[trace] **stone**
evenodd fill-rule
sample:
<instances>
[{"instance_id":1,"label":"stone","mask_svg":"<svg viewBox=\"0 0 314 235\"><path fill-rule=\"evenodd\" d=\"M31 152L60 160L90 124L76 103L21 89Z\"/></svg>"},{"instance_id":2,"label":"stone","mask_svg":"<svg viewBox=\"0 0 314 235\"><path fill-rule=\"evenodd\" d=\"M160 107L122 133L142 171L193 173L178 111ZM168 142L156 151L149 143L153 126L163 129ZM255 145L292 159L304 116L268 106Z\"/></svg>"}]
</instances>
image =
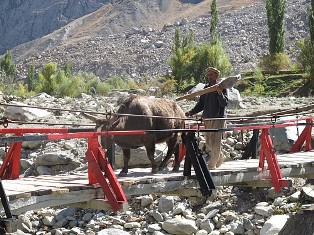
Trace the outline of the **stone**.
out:
<instances>
[{"instance_id":1,"label":"stone","mask_svg":"<svg viewBox=\"0 0 314 235\"><path fill-rule=\"evenodd\" d=\"M263 226L260 231L260 235L274 235L278 234L287 221L289 217L288 215L274 215L267 220ZM303 233L298 233L301 234Z\"/></svg>"},{"instance_id":2,"label":"stone","mask_svg":"<svg viewBox=\"0 0 314 235\"><path fill-rule=\"evenodd\" d=\"M307 210L302 210L288 218L286 222L279 232L278 235L291 235L308 234L312 234L314 230L314 210L313 206Z\"/></svg>"},{"instance_id":3,"label":"stone","mask_svg":"<svg viewBox=\"0 0 314 235\"><path fill-rule=\"evenodd\" d=\"M119 229L109 228L108 229L104 229L98 232L97 235L128 235L131 234L127 232Z\"/></svg>"},{"instance_id":4,"label":"stone","mask_svg":"<svg viewBox=\"0 0 314 235\"><path fill-rule=\"evenodd\" d=\"M159 199L158 210L158 211L162 213L163 212L168 212L173 210L174 204L174 197L172 196L164 196L164 195Z\"/></svg>"},{"instance_id":5,"label":"stone","mask_svg":"<svg viewBox=\"0 0 314 235\"><path fill-rule=\"evenodd\" d=\"M184 218L177 217L172 219L171 219L164 222L162 226L162 228L168 232L168 233L178 235L191 235L194 233L198 230L195 224L195 221L191 220L184 219Z\"/></svg>"}]
</instances>

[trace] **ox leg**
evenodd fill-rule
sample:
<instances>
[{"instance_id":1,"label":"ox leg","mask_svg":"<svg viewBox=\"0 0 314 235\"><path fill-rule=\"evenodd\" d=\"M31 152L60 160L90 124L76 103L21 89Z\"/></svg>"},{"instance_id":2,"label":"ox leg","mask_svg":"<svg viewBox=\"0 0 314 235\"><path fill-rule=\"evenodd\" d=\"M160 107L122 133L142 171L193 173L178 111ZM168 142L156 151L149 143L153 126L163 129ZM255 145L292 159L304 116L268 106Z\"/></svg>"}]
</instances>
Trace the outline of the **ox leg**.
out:
<instances>
[{"instance_id":1,"label":"ox leg","mask_svg":"<svg viewBox=\"0 0 314 235\"><path fill-rule=\"evenodd\" d=\"M130 151L131 153L130 149L122 149L124 158L124 164L123 168L119 174L119 176L126 176L128 172L128 165L130 158Z\"/></svg>"},{"instance_id":2,"label":"ox leg","mask_svg":"<svg viewBox=\"0 0 314 235\"><path fill-rule=\"evenodd\" d=\"M161 163L159 167L159 170L163 170L165 169L168 162L174 152L178 153L176 154L175 155L175 162L174 166L173 171L178 171L179 169L179 161L178 157L179 153L178 149L176 149L177 145L177 136L173 136L175 137L169 139L167 142L168 150L166 156Z\"/></svg>"},{"instance_id":3,"label":"ox leg","mask_svg":"<svg viewBox=\"0 0 314 235\"><path fill-rule=\"evenodd\" d=\"M151 162L152 168L152 174L157 173L158 169L157 164L154 158L155 150L155 143L153 143L145 145L146 150L148 158Z\"/></svg>"}]
</instances>

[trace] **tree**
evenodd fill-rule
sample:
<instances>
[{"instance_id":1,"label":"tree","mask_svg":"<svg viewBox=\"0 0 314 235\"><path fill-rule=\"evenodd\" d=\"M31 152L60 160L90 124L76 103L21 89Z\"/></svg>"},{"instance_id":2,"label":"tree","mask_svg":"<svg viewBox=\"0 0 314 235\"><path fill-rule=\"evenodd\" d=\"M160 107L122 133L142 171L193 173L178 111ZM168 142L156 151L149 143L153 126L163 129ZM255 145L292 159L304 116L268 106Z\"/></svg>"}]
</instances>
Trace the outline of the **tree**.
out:
<instances>
[{"instance_id":1,"label":"tree","mask_svg":"<svg viewBox=\"0 0 314 235\"><path fill-rule=\"evenodd\" d=\"M218 21L218 14L216 0L213 0L211 4L211 21L210 30L210 34L212 41L212 43L216 43L218 39L217 29Z\"/></svg>"},{"instance_id":2,"label":"tree","mask_svg":"<svg viewBox=\"0 0 314 235\"><path fill-rule=\"evenodd\" d=\"M266 4L267 16L269 32L269 54L272 55L277 53L284 52L284 36L285 32L284 27L284 19L286 0L266 0Z\"/></svg>"},{"instance_id":3,"label":"tree","mask_svg":"<svg viewBox=\"0 0 314 235\"><path fill-rule=\"evenodd\" d=\"M40 92L45 92L50 95L53 95L56 88L56 83L54 75L57 69L57 64L50 62L43 66L43 70L38 75L38 84L37 88L39 91Z\"/></svg>"},{"instance_id":4,"label":"tree","mask_svg":"<svg viewBox=\"0 0 314 235\"><path fill-rule=\"evenodd\" d=\"M310 36L310 40L314 45L314 0L311 0L311 7L309 7L307 13L308 11L308 16L309 28Z\"/></svg>"},{"instance_id":5,"label":"tree","mask_svg":"<svg viewBox=\"0 0 314 235\"><path fill-rule=\"evenodd\" d=\"M210 66L215 67L220 70L221 74L221 76L229 75L232 67L228 56L224 49L221 41L217 40L215 44L207 43L205 43L200 46L196 48L195 54L193 58L193 61L192 66L194 70L192 75L196 83L197 82L207 82L205 78L206 74L205 73L206 68Z\"/></svg>"},{"instance_id":6,"label":"tree","mask_svg":"<svg viewBox=\"0 0 314 235\"><path fill-rule=\"evenodd\" d=\"M64 70L65 76L70 77L72 76L73 67L72 63L68 62L66 62L66 63L63 70Z\"/></svg>"},{"instance_id":7,"label":"tree","mask_svg":"<svg viewBox=\"0 0 314 235\"><path fill-rule=\"evenodd\" d=\"M28 82L28 91L34 91L36 86L35 85L35 77L34 79L35 73L35 71L34 60L28 69L28 75L27 73Z\"/></svg>"},{"instance_id":8,"label":"tree","mask_svg":"<svg viewBox=\"0 0 314 235\"><path fill-rule=\"evenodd\" d=\"M181 33L179 29L175 29L174 45L172 50L173 54L173 55L171 59L169 60L169 64L172 70L172 75L175 80L176 80L177 88L177 92L181 86L182 86L184 82L188 82L192 80L191 72L192 68L191 64L195 51L194 40L194 36L193 31L190 31L190 33L189 37L183 36L181 36Z\"/></svg>"},{"instance_id":9,"label":"tree","mask_svg":"<svg viewBox=\"0 0 314 235\"><path fill-rule=\"evenodd\" d=\"M309 47L312 54L314 51L314 0L311 0L311 7L308 8L308 19L309 23L310 39ZM314 71L313 58L310 58L310 73L311 79L310 81L311 89L314 90ZM313 54L310 55L313 57Z\"/></svg>"},{"instance_id":10,"label":"tree","mask_svg":"<svg viewBox=\"0 0 314 235\"><path fill-rule=\"evenodd\" d=\"M13 82L13 78L17 73L17 71L14 63L12 59L11 52L8 50L7 50L3 60L2 60L0 64L0 68L5 74L8 79L7 78L6 83L12 84Z\"/></svg>"}]
</instances>

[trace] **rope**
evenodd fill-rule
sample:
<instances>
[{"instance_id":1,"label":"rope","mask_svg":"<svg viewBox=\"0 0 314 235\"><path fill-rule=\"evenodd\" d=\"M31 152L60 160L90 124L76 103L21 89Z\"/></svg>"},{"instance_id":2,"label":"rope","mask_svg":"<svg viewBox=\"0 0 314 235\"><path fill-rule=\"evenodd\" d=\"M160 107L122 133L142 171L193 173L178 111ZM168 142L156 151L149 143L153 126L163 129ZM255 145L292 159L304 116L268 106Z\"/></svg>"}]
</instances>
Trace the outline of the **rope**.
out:
<instances>
[{"instance_id":1,"label":"rope","mask_svg":"<svg viewBox=\"0 0 314 235\"><path fill-rule=\"evenodd\" d=\"M18 107L33 108L49 110L60 111L74 112L85 113L105 115L107 118L109 114L110 115L137 117L157 118L166 119L187 120L191 121L202 122L206 120L220 120L233 121L237 122L238 121L242 122L246 121L246 122L254 120L264 119L268 119L273 120L281 117L290 116L297 113L300 115L312 114L310 109L314 108L314 105L308 105L299 107L292 109L283 110L278 112L257 116L240 116L236 117L216 118L205 118L207 119L199 118L185 118L171 117L157 116L153 116L134 114L115 113L107 112L99 112L87 110L62 109L58 108L52 108L36 106L30 106L26 105L14 104L0 103L0 105ZM72 124L64 123L64 125L72 125L83 126L81 125L88 126L93 124ZM39 122L37 124L54 125L61 125L63 124L47 123L43 123ZM29 124L26 122L19 122L15 121L15 123L24 124ZM31 124L35 124L37 123L33 123Z\"/></svg>"}]
</instances>

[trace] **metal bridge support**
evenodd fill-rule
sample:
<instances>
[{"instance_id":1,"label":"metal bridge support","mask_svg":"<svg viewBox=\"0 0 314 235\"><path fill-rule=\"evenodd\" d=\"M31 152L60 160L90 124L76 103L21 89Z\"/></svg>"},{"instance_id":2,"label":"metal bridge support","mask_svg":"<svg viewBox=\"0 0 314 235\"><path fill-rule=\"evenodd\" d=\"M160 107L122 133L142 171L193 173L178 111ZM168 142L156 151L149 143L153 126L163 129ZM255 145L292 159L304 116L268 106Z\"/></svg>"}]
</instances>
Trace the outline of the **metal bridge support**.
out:
<instances>
[{"instance_id":1,"label":"metal bridge support","mask_svg":"<svg viewBox=\"0 0 314 235\"><path fill-rule=\"evenodd\" d=\"M184 176L190 176L191 174L191 166L192 164L198 181L199 183L201 192L203 196L211 196L212 192L215 188L215 186L210 172L207 167L207 165L204 159L200 153L195 137L195 133L188 133L185 138L184 142L186 146L186 148L187 154L185 158L184 169Z\"/></svg>"},{"instance_id":2,"label":"metal bridge support","mask_svg":"<svg viewBox=\"0 0 314 235\"><path fill-rule=\"evenodd\" d=\"M20 157L22 142L16 142L18 143L13 143L11 144L8 152L5 157L2 165L0 169L0 194L1 202L3 206L5 212L6 218L0 218L0 234L6 234L6 232L16 232L17 230L16 218L13 217L12 214L8 200L1 180L4 179L15 179L19 178L20 170Z\"/></svg>"},{"instance_id":3,"label":"metal bridge support","mask_svg":"<svg viewBox=\"0 0 314 235\"><path fill-rule=\"evenodd\" d=\"M290 154L291 153L299 152L301 149L305 141L305 149L306 151L310 151L312 148L312 132L313 120L311 119L307 119L306 121L306 125L307 124L299 137L290 150Z\"/></svg>"},{"instance_id":4,"label":"metal bridge support","mask_svg":"<svg viewBox=\"0 0 314 235\"><path fill-rule=\"evenodd\" d=\"M9 149L5 157L2 165L0 169L0 178L3 179L18 179L20 174L20 159L22 142L16 142L11 144Z\"/></svg>"},{"instance_id":5,"label":"metal bridge support","mask_svg":"<svg viewBox=\"0 0 314 235\"><path fill-rule=\"evenodd\" d=\"M127 200L120 184L117 179L113 170L108 160L106 159L105 154L102 148L98 142L98 134L88 138L88 147L86 155L88 163L88 170L89 184L94 184L99 183L109 204L111 205L113 210L116 211L120 209L123 202L127 202Z\"/></svg>"},{"instance_id":6,"label":"metal bridge support","mask_svg":"<svg viewBox=\"0 0 314 235\"><path fill-rule=\"evenodd\" d=\"M266 129L262 129L261 138L261 147L259 163L259 167L264 171L264 163L266 158L272 181L274 187L276 192L279 192L281 187L288 187L290 181L283 179L280 170L275 150L272 143L271 137L270 137L268 129L264 128Z\"/></svg>"},{"instance_id":7,"label":"metal bridge support","mask_svg":"<svg viewBox=\"0 0 314 235\"><path fill-rule=\"evenodd\" d=\"M242 156L242 159L250 159L248 158L252 157L252 159L257 159L257 153L258 143L259 129L253 129L253 134L251 139L249 143L248 143Z\"/></svg>"}]
</instances>

